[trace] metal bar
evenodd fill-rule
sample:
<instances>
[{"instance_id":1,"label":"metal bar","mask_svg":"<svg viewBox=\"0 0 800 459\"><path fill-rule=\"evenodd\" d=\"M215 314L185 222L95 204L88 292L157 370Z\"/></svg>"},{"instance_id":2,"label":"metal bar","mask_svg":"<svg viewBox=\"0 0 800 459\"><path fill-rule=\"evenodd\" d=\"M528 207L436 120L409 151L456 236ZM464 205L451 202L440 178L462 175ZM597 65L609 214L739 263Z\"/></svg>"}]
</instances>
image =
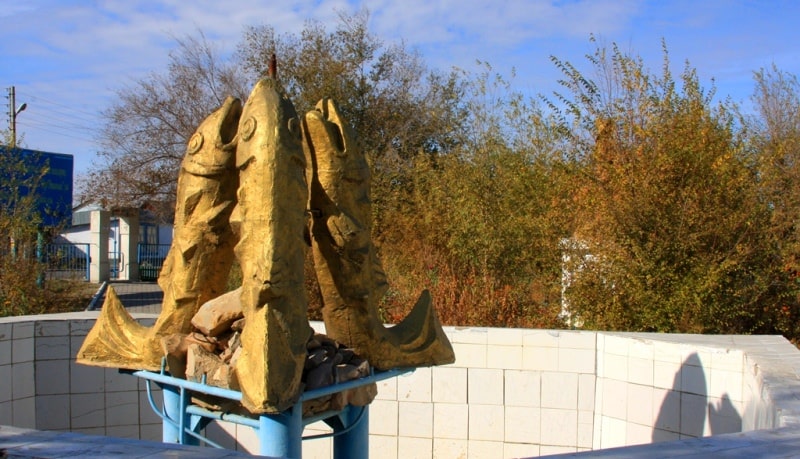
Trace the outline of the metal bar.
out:
<instances>
[{"instance_id":1,"label":"metal bar","mask_svg":"<svg viewBox=\"0 0 800 459\"><path fill-rule=\"evenodd\" d=\"M334 436L333 443L333 459L368 459L369 455L369 405L359 408L351 406L346 407L340 415L346 428L341 433Z\"/></svg>"}]
</instances>

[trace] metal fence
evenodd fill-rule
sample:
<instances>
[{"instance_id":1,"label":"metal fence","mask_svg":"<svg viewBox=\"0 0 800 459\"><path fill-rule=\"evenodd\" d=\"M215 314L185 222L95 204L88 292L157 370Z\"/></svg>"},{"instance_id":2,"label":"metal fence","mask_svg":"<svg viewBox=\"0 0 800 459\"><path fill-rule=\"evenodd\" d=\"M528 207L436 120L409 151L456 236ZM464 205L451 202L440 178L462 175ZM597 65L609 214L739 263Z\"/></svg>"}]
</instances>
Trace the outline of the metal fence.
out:
<instances>
[{"instance_id":1,"label":"metal fence","mask_svg":"<svg viewBox=\"0 0 800 459\"><path fill-rule=\"evenodd\" d=\"M170 244L149 244L139 243L137 249L137 259L139 274L140 281L156 281L168 252L170 247Z\"/></svg>"},{"instance_id":2,"label":"metal fence","mask_svg":"<svg viewBox=\"0 0 800 459\"><path fill-rule=\"evenodd\" d=\"M88 281L90 277L89 271L90 267L90 244L50 244L45 247L44 260L47 266L47 276L51 279L80 279Z\"/></svg>"}]
</instances>

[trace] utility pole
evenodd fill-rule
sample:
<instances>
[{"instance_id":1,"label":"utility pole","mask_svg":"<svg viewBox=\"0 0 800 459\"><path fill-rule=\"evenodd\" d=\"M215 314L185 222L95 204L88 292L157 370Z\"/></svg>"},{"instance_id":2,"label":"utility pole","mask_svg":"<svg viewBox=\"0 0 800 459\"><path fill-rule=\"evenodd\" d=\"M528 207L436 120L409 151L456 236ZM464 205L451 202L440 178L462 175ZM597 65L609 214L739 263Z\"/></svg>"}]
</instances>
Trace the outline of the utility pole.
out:
<instances>
[{"instance_id":1,"label":"utility pole","mask_svg":"<svg viewBox=\"0 0 800 459\"><path fill-rule=\"evenodd\" d=\"M15 86L8 87L8 96L9 102L8 106L9 124L11 137L10 140L10 148L15 149L17 136L16 129L16 116L27 108L27 104L23 103L20 107L16 108L15 91Z\"/></svg>"}]
</instances>

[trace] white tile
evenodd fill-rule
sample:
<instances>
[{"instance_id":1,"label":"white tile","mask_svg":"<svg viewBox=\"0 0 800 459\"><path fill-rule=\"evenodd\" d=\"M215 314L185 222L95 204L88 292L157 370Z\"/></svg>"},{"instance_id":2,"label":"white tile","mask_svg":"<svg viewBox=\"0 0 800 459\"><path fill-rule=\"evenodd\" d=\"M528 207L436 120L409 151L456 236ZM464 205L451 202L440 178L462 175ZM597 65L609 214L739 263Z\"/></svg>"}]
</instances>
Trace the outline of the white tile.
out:
<instances>
[{"instance_id":1,"label":"white tile","mask_svg":"<svg viewBox=\"0 0 800 459\"><path fill-rule=\"evenodd\" d=\"M542 391L541 400L542 407L547 408L555 408L577 410L578 406L578 374L572 373L565 373L543 372L541 382Z\"/></svg>"},{"instance_id":2,"label":"white tile","mask_svg":"<svg viewBox=\"0 0 800 459\"><path fill-rule=\"evenodd\" d=\"M12 330L13 324L9 323L0 323L0 342L5 341L10 341L12 338Z\"/></svg>"},{"instance_id":3,"label":"white tile","mask_svg":"<svg viewBox=\"0 0 800 459\"><path fill-rule=\"evenodd\" d=\"M504 437L504 424L505 420L504 407L496 405L489 405L469 404L469 440L503 441Z\"/></svg>"},{"instance_id":4,"label":"white tile","mask_svg":"<svg viewBox=\"0 0 800 459\"><path fill-rule=\"evenodd\" d=\"M0 365L0 403L11 401L13 398L12 394L13 384L11 369L13 367L9 364L7 365Z\"/></svg>"},{"instance_id":5,"label":"white tile","mask_svg":"<svg viewBox=\"0 0 800 459\"><path fill-rule=\"evenodd\" d=\"M13 421L11 425L22 428L36 429L35 397L29 397L25 398L20 398L12 400Z\"/></svg>"},{"instance_id":6,"label":"white tile","mask_svg":"<svg viewBox=\"0 0 800 459\"><path fill-rule=\"evenodd\" d=\"M138 409L139 409L138 391L127 391L125 392L106 392L105 397L106 421L107 426L114 426L129 425L133 424L138 425L139 417Z\"/></svg>"},{"instance_id":7,"label":"white tile","mask_svg":"<svg viewBox=\"0 0 800 459\"><path fill-rule=\"evenodd\" d=\"M593 423L584 423L578 422L577 441L577 447L590 448L591 450L593 443L593 435L594 431L593 427Z\"/></svg>"},{"instance_id":8,"label":"white tile","mask_svg":"<svg viewBox=\"0 0 800 459\"><path fill-rule=\"evenodd\" d=\"M672 343L660 342L656 342L653 349L654 353L653 358L656 361L677 364L681 364L683 361L683 352L680 346Z\"/></svg>"},{"instance_id":9,"label":"white tile","mask_svg":"<svg viewBox=\"0 0 800 459\"><path fill-rule=\"evenodd\" d=\"M652 359L646 359L630 357L628 360L628 381L632 383L652 386L654 382L654 363Z\"/></svg>"},{"instance_id":10,"label":"white tile","mask_svg":"<svg viewBox=\"0 0 800 459\"><path fill-rule=\"evenodd\" d=\"M36 391L37 395L69 394L69 360L45 360L35 362L35 371Z\"/></svg>"},{"instance_id":11,"label":"white tile","mask_svg":"<svg viewBox=\"0 0 800 459\"><path fill-rule=\"evenodd\" d=\"M606 352L603 356L603 377L623 381L628 381L628 357L621 355Z\"/></svg>"},{"instance_id":12,"label":"white tile","mask_svg":"<svg viewBox=\"0 0 800 459\"><path fill-rule=\"evenodd\" d=\"M504 405L504 374L503 370L495 369L470 368L468 371L468 404Z\"/></svg>"},{"instance_id":13,"label":"white tile","mask_svg":"<svg viewBox=\"0 0 800 459\"><path fill-rule=\"evenodd\" d=\"M540 445L540 456L547 456L561 454L568 454L577 452L577 448L572 446L564 446L544 445Z\"/></svg>"},{"instance_id":14,"label":"white tile","mask_svg":"<svg viewBox=\"0 0 800 459\"><path fill-rule=\"evenodd\" d=\"M399 409L397 401L381 400L376 399L370 404L369 429L371 435L383 435L398 436L398 427Z\"/></svg>"},{"instance_id":15,"label":"white tile","mask_svg":"<svg viewBox=\"0 0 800 459\"><path fill-rule=\"evenodd\" d=\"M35 328L35 337L61 336L69 336L69 322L65 320L48 320L46 321L37 321Z\"/></svg>"},{"instance_id":16,"label":"white tile","mask_svg":"<svg viewBox=\"0 0 800 459\"><path fill-rule=\"evenodd\" d=\"M560 334L558 331L548 330L525 330L523 334L523 346L527 348L544 347L552 347L554 348L559 346L559 340Z\"/></svg>"},{"instance_id":17,"label":"white tile","mask_svg":"<svg viewBox=\"0 0 800 459\"><path fill-rule=\"evenodd\" d=\"M509 370L504 372L505 396L505 406L530 407L538 407L541 403L540 392L541 394L541 373L537 371L527 371Z\"/></svg>"},{"instance_id":18,"label":"white tile","mask_svg":"<svg viewBox=\"0 0 800 459\"><path fill-rule=\"evenodd\" d=\"M744 354L742 350L726 349L727 350L711 353L711 368L714 369L724 370L738 372L742 372L744 364Z\"/></svg>"},{"instance_id":19,"label":"white tile","mask_svg":"<svg viewBox=\"0 0 800 459\"><path fill-rule=\"evenodd\" d=\"M523 329L505 328L487 328L487 344L491 345L514 346L521 347L523 344L523 336L527 331Z\"/></svg>"},{"instance_id":20,"label":"white tile","mask_svg":"<svg viewBox=\"0 0 800 459\"><path fill-rule=\"evenodd\" d=\"M15 340L34 338L34 321L25 321L23 322L17 322L13 323L12 339Z\"/></svg>"},{"instance_id":21,"label":"white tile","mask_svg":"<svg viewBox=\"0 0 800 459\"><path fill-rule=\"evenodd\" d=\"M681 375L680 371L681 365L679 362L666 362L653 360L653 386L659 388L677 390L681 390Z\"/></svg>"},{"instance_id":22,"label":"white tile","mask_svg":"<svg viewBox=\"0 0 800 459\"><path fill-rule=\"evenodd\" d=\"M504 450L502 441L471 440L468 441L468 458L472 459L473 458L477 459L482 458L493 458L498 456ZM439 459L438 457L434 459Z\"/></svg>"},{"instance_id":23,"label":"white tile","mask_svg":"<svg viewBox=\"0 0 800 459\"><path fill-rule=\"evenodd\" d=\"M451 343L455 353L456 360L453 366L457 367L472 368L486 368L487 362L487 348L485 344L473 344Z\"/></svg>"},{"instance_id":24,"label":"white tile","mask_svg":"<svg viewBox=\"0 0 800 459\"><path fill-rule=\"evenodd\" d=\"M574 447L577 443L577 411L573 410L565 410L541 408L541 445L566 446L570 446Z\"/></svg>"},{"instance_id":25,"label":"white tile","mask_svg":"<svg viewBox=\"0 0 800 459\"><path fill-rule=\"evenodd\" d=\"M452 344L477 344L484 345L488 344L488 330L485 328L475 327L473 328L464 328L448 329L447 334L448 338Z\"/></svg>"},{"instance_id":26,"label":"white tile","mask_svg":"<svg viewBox=\"0 0 800 459\"><path fill-rule=\"evenodd\" d=\"M397 382L398 401L432 402L431 381L432 381L431 368L417 368L414 372L405 374L395 378Z\"/></svg>"},{"instance_id":27,"label":"white tile","mask_svg":"<svg viewBox=\"0 0 800 459\"><path fill-rule=\"evenodd\" d=\"M619 381L611 379L606 379L603 381L602 394L602 409L601 413L605 416L612 417L619 419L625 419L627 415L627 383L623 381Z\"/></svg>"},{"instance_id":28,"label":"white tile","mask_svg":"<svg viewBox=\"0 0 800 459\"><path fill-rule=\"evenodd\" d=\"M595 384L596 378L594 375L584 374L578 375L578 409L581 410L593 411L595 404Z\"/></svg>"},{"instance_id":29,"label":"white tile","mask_svg":"<svg viewBox=\"0 0 800 459\"><path fill-rule=\"evenodd\" d=\"M205 435L209 440L213 441L227 449L235 450L236 446L236 441L235 437L236 431L236 427L234 423L219 421L211 421L204 430ZM314 442L303 442L304 452L306 444Z\"/></svg>"},{"instance_id":30,"label":"white tile","mask_svg":"<svg viewBox=\"0 0 800 459\"><path fill-rule=\"evenodd\" d=\"M523 349L523 362L522 369L526 370L543 371L558 371L558 347L539 347L525 346Z\"/></svg>"},{"instance_id":31,"label":"white tile","mask_svg":"<svg viewBox=\"0 0 800 459\"><path fill-rule=\"evenodd\" d=\"M105 413L105 406L104 397L93 394L74 394L70 396L70 402L71 424L72 428L95 428L106 426Z\"/></svg>"},{"instance_id":32,"label":"white tile","mask_svg":"<svg viewBox=\"0 0 800 459\"><path fill-rule=\"evenodd\" d=\"M510 458L527 458L538 457L540 454L540 448L538 444L514 443L509 443L504 443L503 457Z\"/></svg>"},{"instance_id":33,"label":"white tile","mask_svg":"<svg viewBox=\"0 0 800 459\"><path fill-rule=\"evenodd\" d=\"M434 438L433 443L433 458L462 458L466 459L468 456L468 440L464 439L459 440L453 439ZM378 457L389 457L387 456L375 456Z\"/></svg>"},{"instance_id":34,"label":"white tile","mask_svg":"<svg viewBox=\"0 0 800 459\"><path fill-rule=\"evenodd\" d=\"M687 393L681 393L680 410L680 420L681 418L680 431L681 435L697 438L702 437L706 429L706 423L707 401L706 397Z\"/></svg>"},{"instance_id":35,"label":"white tile","mask_svg":"<svg viewBox=\"0 0 800 459\"><path fill-rule=\"evenodd\" d=\"M244 451L254 455L259 453L260 449L260 442L258 434L254 428L242 425L237 425L236 437L237 441L237 451Z\"/></svg>"},{"instance_id":36,"label":"white tile","mask_svg":"<svg viewBox=\"0 0 800 459\"><path fill-rule=\"evenodd\" d=\"M665 389L653 388L653 399L652 412L654 417L652 426L655 428L676 433L680 431L680 392Z\"/></svg>"},{"instance_id":37,"label":"white tile","mask_svg":"<svg viewBox=\"0 0 800 459\"><path fill-rule=\"evenodd\" d=\"M487 348L487 368L514 369L522 369L522 360L523 350L522 346L490 345Z\"/></svg>"},{"instance_id":38,"label":"white tile","mask_svg":"<svg viewBox=\"0 0 800 459\"><path fill-rule=\"evenodd\" d=\"M332 457L333 449L332 441L329 439L315 439L317 440L303 441L301 445L301 453L303 459L328 459Z\"/></svg>"},{"instance_id":39,"label":"white tile","mask_svg":"<svg viewBox=\"0 0 800 459\"><path fill-rule=\"evenodd\" d=\"M398 438L395 436L370 435L369 442L369 457L377 457L398 458Z\"/></svg>"},{"instance_id":40,"label":"white tile","mask_svg":"<svg viewBox=\"0 0 800 459\"><path fill-rule=\"evenodd\" d=\"M6 401L4 402L0 402L0 425L6 425L8 426L13 425L13 401Z\"/></svg>"},{"instance_id":41,"label":"white tile","mask_svg":"<svg viewBox=\"0 0 800 459\"><path fill-rule=\"evenodd\" d=\"M711 431L710 435L718 435L732 433L741 432L743 424L741 413L744 411L741 406L741 403L732 401L729 397L723 397L721 398L710 398L707 400L708 408L708 423Z\"/></svg>"},{"instance_id":42,"label":"white tile","mask_svg":"<svg viewBox=\"0 0 800 459\"><path fill-rule=\"evenodd\" d=\"M138 389L139 382L139 378L136 377L129 374L121 373L116 369L107 368L104 370L105 386L105 390L108 392L123 391L132 391Z\"/></svg>"},{"instance_id":43,"label":"white tile","mask_svg":"<svg viewBox=\"0 0 800 459\"><path fill-rule=\"evenodd\" d=\"M433 404L421 402L401 402L398 406L398 432L401 437L411 437L432 438L433 428Z\"/></svg>"},{"instance_id":44,"label":"white tile","mask_svg":"<svg viewBox=\"0 0 800 459\"><path fill-rule=\"evenodd\" d=\"M434 403L467 403L467 368L440 367L432 367L433 391L432 395Z\"/></svg>"},{"instance_id":45,"label":"white tile","mask_svg":"<svg viewBox=\"0 0 800 459\"><path fill-rule=\"evenodd\" d=\"M106 429L106 435L112 437L122 438L137 439L139 438L139 425L120 425L118 426L108 426Z\"/></svg>"},{"instance_id":46,"label":"white tile","mask_svg":"<svg viewBox=\"0 0 800 459\"><path fill-rule=\"evenodd\" d=\"M433 438L453 439L468 440L468 434L469 406L465 404L433 403Z\"/></svg>"},{"instance_id":47,"label":"white tile","mask_svg":"<svg viewBox=\"0 0 800 459\"><path fill-rule=\"evenodd\" d=\"M70 377L69 381L71 393L91 393L93 394L105 392L105 369L98 367L89 366L76 363L74 361L70 363Z\"/></svg>"},{"instance_id":48,"label":"white tile","mask_svg":"<svg viewBox=\"0 0 800 459\"><path fill-rule=\"evenodd\" d=\"M383 380L376 383L378 391L376 399L389 400L397 400L397 378L390 378Z\"/></svg>"},{"instance_id":49,"label":"white tile","mask_svg":"<svg viewBox=\"0 0 800 459\"><path fill-rule=\"evenodd\" d=\"M513 407L505 406L505 443L525 443L538 444L540 440L541 418L541 413L539 408L523 407Z\"/></svg>"},{"instance_id":50,"label":"white tile","mask_svg":"<svg viewBox=\"0 0 800 459\"><path fill-rule=\"evenodd\" d=\"M603 449L618 447L626 445L626 423L624 420L603 416L601 417L601 437L600 448Z\"/></svg>"},{"instance_id":51,"label":"white tile","mask_svg":"<svg viewBox=\"0 0 800 459\"><path fill-rule=\"evenodd\" d=\"M628 351L630 344L631 339L623 337L610 335L605 335L604 340L604 353L627 357L629 352Z\"/></svg>"},{"instance_id":52,"label":"white tile","mask_svg":"<svg viewBox=\"0 0 800 459\"><path fill-rule=\"evenodd\" d=\"M626 426L626 445L633 445L648 444L652 442L653 435L653 431L652 427L637 424L629 422Z\"/></svg>"},{"instance_id":53,"label":"white tile","mask_svg":"<svg viewBox=\"0 0 800 459\"><path fill-rule=\"evenodd\" d=\"M595 369L596 351L589 349L559 348L558 356L558 371L576 373L595 374Z\"/></svg>"},{"instance_id":54,"label":"white tile","mask_svg":"<svg viewBox=\"0 0 800 459\"><path fill-rule=\"evenodd\" d=\"M654 344L651 342L647 342L636 339L631 339L629 343L628 352L628 357L650 360L654 360Z\"/></svg>"},{"instance_id":55,"label":"white tile","mask_svg":"<svg viewBox=\"0 0 800 459\"><path fill-rule=\"evenodd\" d=\"M581 424L593 424L594 420L594 411L583 410L579 410L578 413L578 423Z\"/></svg>"},{"instance_id":56,"label":"white tile","mask_svg":"<svg viewBox=\"0 0 800 459\"><path fill-rule=\"evenodd\" d=\"M35 393L34 364L31 360L31 362L17 363L11 365L11 370L12 398L16 400L29 397L33 397Z\"/></svg>"},{"instance_id":57,"label":"white tile","mask_svg":"<svg viewBox=\"0 0 800 459\"><path fill-rule=\"evenodd\" d=\"M68 430L70 427L70 401L68 395L41 395L36 397L36 428L40 430Z\"/></svg>"},{"instance_id":58,"label":"white tile","mask_svg":"<svg viewBox=\"0 0 800 459\"><path fill-rule=\"evenodd\" d=\"M705 371L702 367L690 365L683 365L681 368L681 391L698 395L708 395L707 378Z\"/></svg>"},{"instance_id":59,"label":"white tile","mask_svg":"<svg viewBox=\"0 0 800 459\"><path fill-rule=\"evenodd\" d=\"M138 391L139 407L139 423L143 425L150 424L161 424L162 420L154 410L151 405L146 392L144 391ZM160 413L161 401L164 399L160 389L157 391L153 391L152 395L157 407L159 407L159 411Z\"/></svg>"},{"instance_id":60,"label":"white tile","mask_svg":"<svg viewBox=\"0 0 800 459\"><path fill-rule=\"evenodd\" d=\"M559 336L558 347L563 348L582 349L594 351L596 348L597 332L577 331L561 331Z\"/></svg>"},{"instance_id":61,"label":"white tile","mask_svg":"<svg viewBox=\"0 0 800 459\"><path fill-rule=\"evenodd\" d=\"M742 401L743 395L742 389L743 385L743 376L741 372L716 369L712 368L710 371L710 377L708 395L711 397L721 397L725 395L730 399L736 401Z\"/></svg>"},{"instance_id":62,"label":"white tile","mask_svg":"<svg viewBox=\"0 0 800 459\"><path fill-rule=\"evenodd\" d=\"M401 458L418 459L428 459L432 458L433 440L429 438L401 437L398 438L398 444L397 457ZM382 457L380 455L376 457Z\"/></svg>"},{"instance_id":63,"label":"white tile","mask_svg":"<svg viewBox=\"0 0 800 459\"><path fill-rule=\"evenodd\" d=\"M630 422L650 426L652 425L653 417L653 387L629 383L627 395L627 420Z\"/></svg>"},{"instance_id":64,"label":"white tile","mask_svg":"<svg viewBox=\"0 0 800 459\"><path fill-rule=\"evenodd\" d=\"M12 340L2 340L0 343L0 366L12 364Z\"/></svg>"},{"instance_id":65,"label":"white tile","mask_svg":"<svg viewBox=\"0 0 800 459\"><path fill-rule=\"evenodd\" d=\"M675 441L680 440L680 434L670 431L659 429L655 428L657 429L653 429L652 438L652 442L655 443L667 441Z\"/></svg>"},{"instance_id":66,"label":"white tile","mask_svg":"<svg viewBox=\"0 0 800 459\"><path fill-rule=\"evenodd\" d=\"M34 338L24 338L22 339L14 339L12 342L12 363L19 363L32 362L34 359Z\"/></svg>"},{"instance_id":67,"label":"white tile","mask_svg":"<svg viewBox=\"0 0 800 459\"><path fill-rule=\"evenodd\" d=\"M45 360L62 359L67 360L71 359L69 341L69 337L65 336L58 336L54 337L39 337L35 339L35 359L38 361Z\"/></svg>"}]
</instances>

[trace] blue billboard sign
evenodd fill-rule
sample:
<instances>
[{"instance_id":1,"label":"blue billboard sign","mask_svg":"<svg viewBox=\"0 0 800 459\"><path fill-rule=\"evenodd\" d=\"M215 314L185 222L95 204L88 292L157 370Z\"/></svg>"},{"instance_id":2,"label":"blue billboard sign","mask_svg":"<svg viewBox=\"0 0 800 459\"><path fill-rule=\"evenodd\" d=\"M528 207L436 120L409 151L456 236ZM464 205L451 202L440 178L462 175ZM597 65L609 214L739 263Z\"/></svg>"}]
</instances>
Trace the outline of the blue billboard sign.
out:
<instances>
[{"instance_id":1,"label":"blue billboard sign","mask_svg":"<svg viewBox=\"0 0 800 459\"><path fill-rule=\"evenodd\" d=\"M74 160L72 155L39 151L20 148L11 149L0 145L0 152L4 155L12 155L16 157L3 162L4 166L21 165L20 170L0 170L0 189L11 187L17 187L18 196L27 196L31 190L26 186L27 180L44 170L45 172L35 189L37 207L42 219L42 225L48 227L58 226L70 222L72 215L73 177ZM0 200L9 198L0 195Z\"/></svg>"}]
</instances>

